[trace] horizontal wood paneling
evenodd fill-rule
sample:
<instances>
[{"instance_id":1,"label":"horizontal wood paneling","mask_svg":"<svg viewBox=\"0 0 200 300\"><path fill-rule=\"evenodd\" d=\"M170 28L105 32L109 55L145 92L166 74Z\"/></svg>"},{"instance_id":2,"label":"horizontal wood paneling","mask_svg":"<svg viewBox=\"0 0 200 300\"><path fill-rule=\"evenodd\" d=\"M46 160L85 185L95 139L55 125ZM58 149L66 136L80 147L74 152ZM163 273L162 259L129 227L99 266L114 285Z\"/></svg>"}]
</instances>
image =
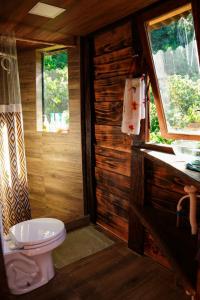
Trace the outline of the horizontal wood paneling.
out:
<instances>
[{"instance_id":1,"label":"horizontal wood paneling","mask_svg":"<svg viewBox=\"0 0 200 300\"><path fill-rule=\"evenodd\" d=\"M146 183L146 191L147 201L156 208L167 211L173 214L177 213L176 212L176 208L178 201L182 196L186 195L184 191L184 186L188 184L187 180L186 180L181 177L179 177L166 167L165 166L161 166L155 162L147 160L145 161L146 171L145 173L146 175L145 179Z\"/></svg>"},{"instance_id":2,"label":"horizontal wood paneling","mask_svg":"<svg viewBox=\"0 0 200 300\"><path fill-rule=\"evenodd\" d=\"M116 215L112 213L113 212L106 210L109 208L105 207L105 202L103 205L99 204L98 205L97 209L98 217L97 221L99 225L106 229L106 230L110 231L115 235L126 242L128 238L128 220L126 220L123 218L121 218L117 213Z\"/></svg>"},{"instance_id":3,"label":"horizontal wood paneling","mask_svg":"<svg viewBox=\"0 0 200 300\"><path fill-rule=\"evenodd\" d=\"M147 180L151 180L152 184L158 186L162 187L164 190L174 192L180 194L178 195L182 195L184 192L183 188L187 181L182 178L183 177L179 177L176 175L172 176L172 172L170 171L169 173L169 169L164 166L161 166L154 162L147 160L145 162L146 168Z\"/></svg>"},{"instance_id":4,"label":"horizontal wood paneling","mask_svg":"<svg viewBox=\"0 0 200 300\"><path fill-rule=\"evenodd\" d=\"M97 125L95 125L95 136L97 145L104 147L108 147L109 148L123 151L130 152L131 138L130 136L123 134L122 135L121 128L118 126L117 126Z\"/></svg>"},{"instance_id":5,"label":"horizontal wood paneling","mask_svg":"<svg viewBox=\"0 0 200 300\"><path fill-rule=\"evenodd\" d=\"M174 213L176 212L176 208L178 201L183 195L177 194L177 193L173 191L169 191L163 190L164 189L157 186L152 185L151 181L150 179L147 183L147 199L155 208L168 211L169 212Z\"/></svg>"},{"instance_id":6,"label":"horizontal wood paneling","mask_svg":"<svg viewBox=\"0 0 200 300\"><path fill-rule=\"evenodd\" d=\"M98 101L104 102L115 101L121 101L123 100L124 88L125 85L124 76L119 76L115 77L111 77L104 79L95 80L94 83L95 100Z\"/></svg>"},{"instance_id":7,"label":"horizontal wood paneling","mask_svg":"<svg viewBox=\"0 0 200 300\"><path fill-rule=\"evenodd\" d=\"M176 214L177 204L180 198L185 195L184 188L185 185L190 184L187 180L182 177L177 176L176 172L168 168L168 167L147 159L145 159L145 190L146 200L149 205L154 207L156 210L164 212L168 216L172 216L174 220L174 225L172 222L172 227L176 228ZM159 248L154 241L151 235L146 231L145 238L145 253L156 260L160 263L168 267L169 267L169 263L167 259ZM186 200L183 204L183 207L185 211L185 217L182 217L181 222L181 226L190 231L189 216L189 201ZM200 211L200 203L198 203L198 211ZM199 219L199 213L198 216Z\"/></svg>"},{"instance_id":8,"label":"horizontal wood paneling","mask_svg":"<svg viewBox=\"0 0 200 300\"><path fill-rule=\"evenodd\" d=\"M113 172L130 177L130 153L116 150L114 149L103 148L103 147L96 146L95 148L96 160L96 166L99 168Z\"/></svg>"},{"instance_id":9,"label":"horizontal wood paneling","mask_svg":"<svg viewBox=\"0 0 200 300\"><path fill-rule=\"evenodd\" d=\"M97 187L96 194L98 201L98 207L101 206L101 205L106 207L108 212L112 213L116 216L118 216L126 221L127 221L128 215L129 202L128 200L124 198L123 200L120 196L121 195L112 194L110 191Z\"/></svg>"},{"instance_id":10,"label":"horizontal wood paneling","mask_svg":"<svg viewBox=\"0 0 200 300\"><path fill-rule=\"evenodd\" d=\"M133 59L131 58L124 58L124 59L119 61L110 63L95 65L95 79L100 79L109 78L115 76L120 76L124 75L126 77L127 74L129 70Z\"/></svg>"},{"instance_id":11,"label":"horizontal wood paneling","mask_svg":"<svg viewBox=\"0 0 200 300\"><path fill-rule=\"evenodd\" d=\"M19 69L22 99L25 137L25 141L27 165L29 190L32 213L32 218L41 217L54 217L62 220L66 223L83 216L82 168L81 147L80 110L80 104L79 51L77 46L77 49L69 50L69 85L70 107L70 128L69 133L65 134L49 133L38 132L36 129L36 55L34 50L23 51L19 52Z\"/></svg>"},{"instance_id":12,"label":"horizontal wood paneling","mask_svg":"<svg viewBox=\"0 0 200 300\"><path fill-rule=\"evenodd\" d=\"M120 126L122 121L122 117L123 105L122 101L117 101L113 102L95 102L96 122L98 124L112 125L116 125Z\"/></svg>"},{"instance_id":13,"label":"horizontal wood paneling","mask_svg":"<svg viewBox=\"0 0 200 300\"><path fill-rule=\"evenodd\" d=\"M127 199L123 198L122 198L118 195L114 194L106 189L102 189L104 188L99 184L96 189L97 209L98 223L110 230L119 237L126 241L128 237L128 208L129 204Z\"/></svg>"},{"instance_id":14,"label":"horizontal wood paneling","mask_svg":"<svg viewBox=\"0 0 200 300\"><path fill-rule=\"evenodd\" d=\"M133 59L131 24L129 21L109 29L94 36L94 68L95 78L94 82L95 130L95 139L96 145L95 150L96 172L96 178L97 218L97 222L102 226L110 230L122 239L127 241L128 237L128 217L130 190L130 170L131 158L130 154L131 150L131 137L126 135L121 132L121 128L123 105L123 96L126 76L129 72Z\"/></svg>"},{"instance_id":15,"label":"horizontal wood paneling","mask_svg":"<svg viewBox=\"0 0 200 300\"><path fill-rule=\"evenodd\" d=\"M96 176L97 186L102 186L102 189L104 189L108 190L112 193L116 195L120 195L123 199L129 200L130 179L130 177L119 174L105 170L104 170L100 168L96 168L96 173L95 171Z\"/></svg>"},{"instance_id":16,"label":"horizontal wood paneling","mask_svg":"<svg viewBox=\"0 0 200 300\"><path fill-rule=\"evenodd\" d=\"M128 236L128 215L129 197L130 181L130 177L115 173L106 170L101 168L96 168L96 187L97 209L97 222L106 228L110 230L119 237L123 239L123 240L127 240Z\"/></svg>"},{"instance_id":17,"label":"horizontal wood paneling","mask_svg":"<svg viewBox=\"0 0 200 300\"><path fill-rule=\"evenodd\" d=\"M94 61L95 65L103 65L108 63L112 63L117 61L124 60L126 58L132 58L133 54L133 48L131 47L127 47L125 48L124 48L108 53L98 56L94 57Z\"/></svg>"},{"instance_id":18,"label":"horizontal wood paneling","mask_svg":"<svg viewBox=\"0 0 200 300\"><path fill-rule=\"evenodd\" d=\"M108 53L131 46L132 40L132 36L130 24L129 22L125 22L124 24L120 25L117 26L112 29L106 31L95 36L95 42L94 40L95 46L95 56L103 55L106 53Z\"/></svg>"}]
</instances>

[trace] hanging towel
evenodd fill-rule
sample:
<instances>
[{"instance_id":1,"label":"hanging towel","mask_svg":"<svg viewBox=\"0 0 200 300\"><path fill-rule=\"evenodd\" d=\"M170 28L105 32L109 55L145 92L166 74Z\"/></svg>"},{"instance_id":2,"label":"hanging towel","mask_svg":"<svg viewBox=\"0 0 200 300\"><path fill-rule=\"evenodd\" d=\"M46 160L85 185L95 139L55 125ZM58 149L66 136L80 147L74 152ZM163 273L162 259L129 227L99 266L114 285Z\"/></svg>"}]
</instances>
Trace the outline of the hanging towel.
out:
<instances>
[{"instance_id":1,"label":"hanging towel","mask_svg":"<svg viewBox=\"0 0 200 300\"><path fill-rule=\"evenodd\" d=\"M121 131L126 134L131 135L129 134L139 135L140 131L140 120L145 118L145 83L143 78L127 78L125 83L124 98L123 109L122 124Z\"/></svg>"}]
</instances>

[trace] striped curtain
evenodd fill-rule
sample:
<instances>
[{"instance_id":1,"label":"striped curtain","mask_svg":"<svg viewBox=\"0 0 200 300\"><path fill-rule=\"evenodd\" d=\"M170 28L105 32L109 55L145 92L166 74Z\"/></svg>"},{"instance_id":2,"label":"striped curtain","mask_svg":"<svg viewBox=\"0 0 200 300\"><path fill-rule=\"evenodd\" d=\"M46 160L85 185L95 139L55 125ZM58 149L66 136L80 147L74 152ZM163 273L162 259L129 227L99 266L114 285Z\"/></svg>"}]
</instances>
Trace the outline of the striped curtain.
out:
<instances>
[{"instance_id":1,"label":"striped curtain","mask_svg":"<svg viewBox=\"0 0 200 300\"><path fill-rule=\"evenodd\" d=\"M2 217L4 233L7 234L10 227L20 222L31 218L30 206L29 204L28 195L27 174L26 167L23 128L22 111L21 102L19 81L15 38L2 36L0 38L0 121L0 201L2 212Z\"/></svg>"}]
</instances>

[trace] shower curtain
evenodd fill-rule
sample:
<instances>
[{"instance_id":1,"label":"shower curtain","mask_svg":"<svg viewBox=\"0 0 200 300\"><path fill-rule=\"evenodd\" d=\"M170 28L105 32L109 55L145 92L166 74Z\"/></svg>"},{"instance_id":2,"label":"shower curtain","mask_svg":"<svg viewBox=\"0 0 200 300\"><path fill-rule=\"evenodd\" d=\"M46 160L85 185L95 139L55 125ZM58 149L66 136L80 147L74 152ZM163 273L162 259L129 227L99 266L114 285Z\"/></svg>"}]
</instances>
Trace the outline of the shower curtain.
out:
<instances>
[{"instance_id":1,"label":"shower curtain","mask_svg":"<svg viewBox=\"0 0 200 300\"><path fill-rule=\"evenodd\" d=\"M7 234L10 227L20 222L31 218L30 207L28 197L27 175L26 168L25 153L23 131L22 109L21 102L18 68L16 48L16 39L12 36L0 36L0 201L2 212L2 217L4 233Z\"/></svg>"}]
</instances>

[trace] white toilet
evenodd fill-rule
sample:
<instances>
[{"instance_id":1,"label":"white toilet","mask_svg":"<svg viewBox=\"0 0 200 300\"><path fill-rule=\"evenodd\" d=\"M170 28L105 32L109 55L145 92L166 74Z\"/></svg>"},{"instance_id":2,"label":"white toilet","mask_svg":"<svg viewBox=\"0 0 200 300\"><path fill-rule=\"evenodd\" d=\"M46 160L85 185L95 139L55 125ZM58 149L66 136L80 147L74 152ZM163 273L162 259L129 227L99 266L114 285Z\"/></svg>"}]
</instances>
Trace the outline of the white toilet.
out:
<instances>
[{"instance_id":1,"label":"white toilet","mask_svg":"<svg viewBox=\"0 0 200 300\"><path fill-rule=\"evenodd\" d=\"M65 240L66 236L66 230L63 222L59 220L51 218L39 218L22 222L10 228L8 237L3 242L4 256L5 264L9 287L12 294L22 294L28 292L45 284L54 277L54 269L51 252Z\"/></svg>"}]
</instances>

